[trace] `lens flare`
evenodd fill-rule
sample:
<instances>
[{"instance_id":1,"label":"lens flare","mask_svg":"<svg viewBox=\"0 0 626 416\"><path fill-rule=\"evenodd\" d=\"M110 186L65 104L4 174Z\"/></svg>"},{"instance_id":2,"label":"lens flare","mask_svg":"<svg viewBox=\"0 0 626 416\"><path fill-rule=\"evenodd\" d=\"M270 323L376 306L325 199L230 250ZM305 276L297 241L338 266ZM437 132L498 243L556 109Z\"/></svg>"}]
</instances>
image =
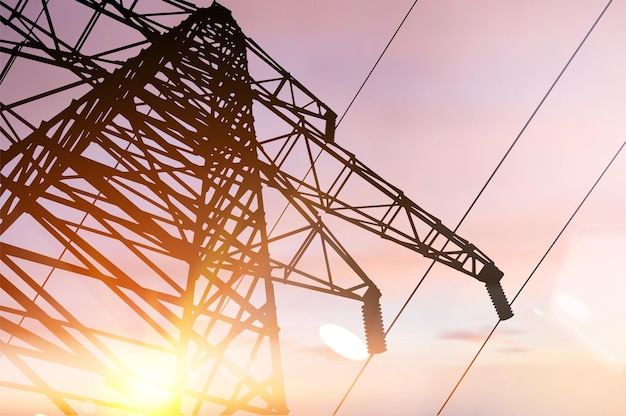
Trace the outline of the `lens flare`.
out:
<instances>
[{"instance_id":1,"label":"lens flare","mask_svg":"<svg viewBox=\"0 0 626 416\"><path fill-rule=\"evenodd\" d=\"M587 321L591 320L591 312L587 305L580 300L574 296L566 293L557 293L555 297L555 301L561 310L573 318L577 319L579 321Z\"/></svg>"},{"instance_id":2,"label":"lens flare","mask_svg":"<svg viewBox=\"0 0 626 416\"><path fill-rule=\"evenodd\" d=\"M338 354L346 358L357 361L361 361L368 357L368 351L366 345L360 338L350 331L340 326L333 324L325 324L320 327L319 333L324 343L330 348Z\"/></svg>"}]
</instances>

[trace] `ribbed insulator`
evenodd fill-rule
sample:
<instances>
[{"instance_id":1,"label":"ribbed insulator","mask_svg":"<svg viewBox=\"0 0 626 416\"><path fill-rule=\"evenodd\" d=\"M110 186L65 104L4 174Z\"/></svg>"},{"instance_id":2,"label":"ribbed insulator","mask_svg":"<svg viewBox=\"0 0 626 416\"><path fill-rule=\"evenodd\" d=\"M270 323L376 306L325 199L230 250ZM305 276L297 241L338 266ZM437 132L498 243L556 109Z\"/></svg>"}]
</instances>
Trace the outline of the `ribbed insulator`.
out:
<instances>
[{"instance_id":1,"label":"ribbed insulator","mask_svg":"<svg viewBox=\"0 0 626 416\"><path fill-rule=\"evenodd\" d=\"M370 354L378 354L386 351L385 335L382 318L382 313L380 303L378 297L366 296L362 309L367 346Z\"/></svg>"},{"instance_id":2,"label":"ribbed insulator","mask_svg":"<svg viewBox=\"0 0 626 416\"><path fill-rule=\"evenodd\" d=\"M497 312L500 319L505 320L510 318L514 315L506 298L506 296L499 282L492 283L486 284L486 287Z\"/></svg>"},{"instance_id":3,"label":"ribbed insulator","mask_svg":"<svg viewBox=\"0 0 626 416\"><path fill-rule=\"evenodd\" d=\"M325 130L324 140L330 142L334 142L335 138L336 120L337 116L332 110L328 109L325 117L326 121Z\"/></svg>"}]
</instances>

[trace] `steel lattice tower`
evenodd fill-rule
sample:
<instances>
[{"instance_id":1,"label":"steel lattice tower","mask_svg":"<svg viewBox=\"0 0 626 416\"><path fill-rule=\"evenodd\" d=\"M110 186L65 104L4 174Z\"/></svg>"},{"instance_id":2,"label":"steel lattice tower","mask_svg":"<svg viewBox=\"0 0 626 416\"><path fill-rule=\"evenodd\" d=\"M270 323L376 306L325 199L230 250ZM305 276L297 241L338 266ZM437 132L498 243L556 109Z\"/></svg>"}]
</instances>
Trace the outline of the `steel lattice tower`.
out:
<instances>
[{"instance_id":1,"label":"steel lattice tower","mask_svg":"<svg viewBox=\"0 0 626 416\"><path fill-rule=\"evenodd\" d=\"M64 68L79 78L73 85L2 105L1 133L10 146L2 151L0 202L2 276L0 386L41 398L67 414L74 414L85 401L122 412L205 414L241 411L258 414L287 414L273 285L280 282L363 302L367 339L372 353L385 351L378 290L329 229L325 217L342 219L485 282L502 319L512 315L499 283L502 274L488 257L431 216L334 142L335 114L240 31L228 10L216 4L205 10L180 1L163 2L186 17L171 28L148 18L152 15L120 1L78 1L93 10L92 22L104 16L135 29L145 39L108 53L139 47L136 56L123 60L104 59L105 54L81 54L87 29L72 48L55 34L50 5L42 3L48 26L28 17L28 1L9 6L2 1L2 25L23 40L3 39L1 51L8 57L1 72L3 80L16 59L29 59ZM88 91L73 100L61 111L37 127L18 111L20 106L77 86L89 86ZM267 219L287 203L288 226L269 231ZM254 123L257 113L278 120L282 128L268 133ZM137 387L148 381L159 394L141 398ZM310 251L319 257L318 267L304 261ZM81 380L80 384L66 384L67 377ZM366 188L368 201L361 201Z\"/></svg>"}]
</instances>

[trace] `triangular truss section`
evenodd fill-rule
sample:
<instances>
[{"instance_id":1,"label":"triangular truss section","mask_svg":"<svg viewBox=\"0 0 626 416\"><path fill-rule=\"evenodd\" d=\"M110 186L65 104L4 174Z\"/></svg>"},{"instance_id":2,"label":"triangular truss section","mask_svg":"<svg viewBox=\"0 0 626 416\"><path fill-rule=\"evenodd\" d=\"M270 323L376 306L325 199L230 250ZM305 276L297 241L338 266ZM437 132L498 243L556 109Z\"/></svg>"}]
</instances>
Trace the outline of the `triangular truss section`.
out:
<instances>
[{"instance_id":1,"label":"triangular truss section","mask_svg":"<svg viewBox=\"0 0 626 416\"><path fill-rule=\"evenodd\" d=\"M241 31L228 10L217 4L203 10L183 1L76 1L86 12L79 32L73 34L58 24L55 2L41 2L41 20L32 18L34 2L22 1L13 10L2 3L2 22L9 34L0 51L9 57L0 77L10 79L23 60L68 70L75 77L57 87L0 106L2 156L0 199L0 299L0 386L45 401L50 409L76 415L86 403L119 414L235 414L287 414L273 285L282 283L362 302L367 342L372 354L386 350L379 300L380 292L330 229L333 221L347 222L485 282L502 319L512 315L499 283L502 274L491 260L334 142L335 114ZM129 44L88 52L104 18L136 34ZM80 89L80 96L64 102L63 109L47 121L29 120L27 106ZM257 122L264 117L275 121L274 126Z\"/></svg>"}]
</instances>

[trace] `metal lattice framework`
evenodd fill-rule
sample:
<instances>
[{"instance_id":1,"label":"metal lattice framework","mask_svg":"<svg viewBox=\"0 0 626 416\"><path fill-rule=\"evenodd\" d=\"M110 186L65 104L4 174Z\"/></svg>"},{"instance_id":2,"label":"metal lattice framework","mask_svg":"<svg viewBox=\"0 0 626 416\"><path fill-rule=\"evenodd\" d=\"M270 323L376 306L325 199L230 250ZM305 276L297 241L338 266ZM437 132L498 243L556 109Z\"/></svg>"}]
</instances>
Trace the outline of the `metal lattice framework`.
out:
<instances>
[{"instance_id":1,"label":"metal lattice framework","mask_svg":"<svg viewBox=\"0 0 626 416\"><path fill-rule=\"evenodd\" d=\"M216 4L204 9L182 1L74 1L81 30L70 34L62 23L65 12L53 1L0 2L3 39L1 43L3 87L15 85L26 64L61 70L53 85L3 94L0 115L2 158L0 200L2 277L0 387L40 398L66 414L74 414L85 401L122 412L206 414L241 411L259 414L287 414L273 285L280 282L363 302L367 340L372 354L386 350L377 288L331 232L327 218L341 219L485 282L501 319L512 315L499 283L502 274L491 260L334 142L335 114L242 33L228 10ZM93 40L104 22L109 30L123 30L124 44L101 46ZM271 232L266 229L269 217L277 218L286 202L285 221ZM45 108L31 111L53 99L57 109L48 117ZM140 387L148 382L157 395L141 394ZM270 129L254 120L273 119L276 125ZM313 254L317 264L306 261Z\"/></svg>"}]
</instances>

